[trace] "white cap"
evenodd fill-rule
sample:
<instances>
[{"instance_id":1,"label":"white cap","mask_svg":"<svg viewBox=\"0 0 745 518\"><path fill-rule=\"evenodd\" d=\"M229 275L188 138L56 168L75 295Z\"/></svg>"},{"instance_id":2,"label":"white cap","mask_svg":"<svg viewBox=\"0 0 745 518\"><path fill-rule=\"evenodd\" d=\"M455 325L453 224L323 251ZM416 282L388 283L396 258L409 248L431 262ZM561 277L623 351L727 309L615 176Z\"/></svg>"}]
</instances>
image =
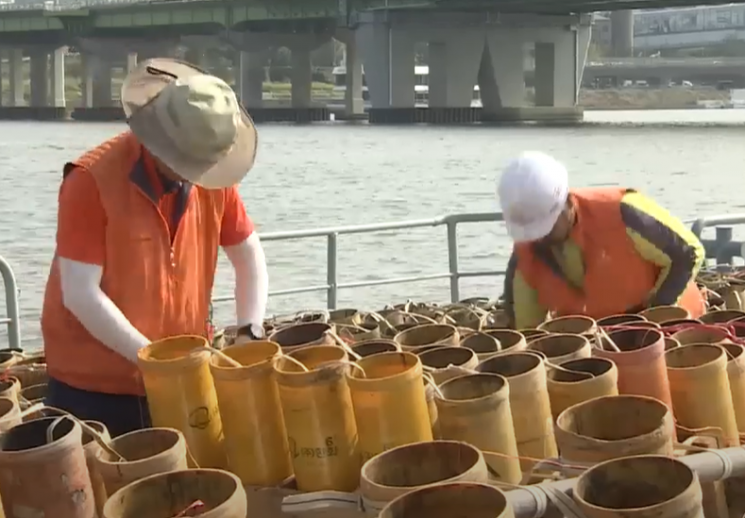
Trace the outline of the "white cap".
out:
<instances>
[{"instance_id":1,"label":"white cap","mask_svg":"<svg viewBox=\"0 0 745 518\"><path fill-rule=\"evenodd\" d=\"M541 152L529 151L523 153L507 165L499 181L498 194L508 232L515 242L526 242L538 240L549 234L565 206L568 195L568 174L566 168L554 158Z\"/></svg>"}]
</instances>

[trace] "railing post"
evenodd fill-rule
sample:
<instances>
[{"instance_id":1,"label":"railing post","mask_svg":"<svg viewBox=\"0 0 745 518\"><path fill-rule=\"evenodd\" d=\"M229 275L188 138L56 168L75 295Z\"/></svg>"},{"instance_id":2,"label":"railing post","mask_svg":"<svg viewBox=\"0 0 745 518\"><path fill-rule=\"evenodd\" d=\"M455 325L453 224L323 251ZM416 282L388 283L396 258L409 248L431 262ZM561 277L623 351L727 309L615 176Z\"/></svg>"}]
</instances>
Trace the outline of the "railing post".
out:
<instances>
[{"instance_id":1,"label":"railing post","mask_svg":"<svg viewBox=\"0 0 745 518\"><path fill-rule=\"evenodd\" d=\"M727 249L727 244L732 241L733 231L732 227L715 227L716 258L717 264L725 264L732 265L733 257Z\"/></svg>"},{"instance_id":2,"label":"railing post","mask_svg":"<svg viewBox=\"0 0 745 518\"><path fill-rule=\"evenodd\" d=\"M701 218L700 218L695 221L694 222L691 227L691 231L699 238L701 238L701 235L706 225L706 223L705 219Z\"/></svg>"},{"instance_id":3,"label":"railing post","mask_svg":"<svg viewBox=\"0 0 745 518\"><path fill-rule=\"evenodd\" d=\"M337 267L338 263L337 254L337 249L338 233L330 233L327 237L327 308L330 310L336 309L337 305L338 287L338 276Z\"/></svg>"},{"instance_id":4,"label":"railing post","mask_svg":"<svg viewBox=\"0 0 745 518\"><path fill-rule=\"evenodd\" d=\"M11 348L21 348L21 338L18 293L17 282L13 271L10 265L4 258L0 257L0 274L3 280L5 291L7 317L9 321L7 325L9 346Z\"/></svg>"},{"instance_id":5,"label":"railing post","mask_svg":"<svg viewBox=\"0 0 745 518\"><path fill-rule=\"evenodd\" d=\"M459 278L458 250L457 227L457 222L452 221L448 221L446 225L447 227L447 235L448 255L450 279L450 294L452 303L458 302L460 300L459 289Z\"/></svg>"}]
</instances>

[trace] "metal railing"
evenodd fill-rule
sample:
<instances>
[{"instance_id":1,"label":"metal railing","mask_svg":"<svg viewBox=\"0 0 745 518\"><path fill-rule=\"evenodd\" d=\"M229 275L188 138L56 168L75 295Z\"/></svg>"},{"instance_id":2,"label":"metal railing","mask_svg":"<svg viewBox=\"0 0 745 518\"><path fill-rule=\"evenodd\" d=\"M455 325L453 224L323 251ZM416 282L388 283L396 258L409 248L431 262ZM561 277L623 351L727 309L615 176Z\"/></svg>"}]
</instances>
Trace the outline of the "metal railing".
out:
<instances>
[{"instance_id":1,"label":"metal railing","mask_svg":"<svg viewBox=\"0 0 745 518\"><path fill-rule=\"evenodd\" d=\"M278 296L325 291L328 309L336 309L339 290L363 287L419 282L449 278L451 302L460 300L460 279L467 278L505 275L503 270L461 271L459 265L457 228L461 223L503 222L502 213L463 213L436 218L377 224L323 228L297 231L266 233L260 237L263 242L319 238L325 238L327 245L326 283L272 291L269 296ZM338 273L338 239L340 235L363 234L443 226L446 230L448 261L448 271L422 275L340 283ZM716 226L714 239L701 239L707 251L707 258L715 259L717 264L731 264L734 257L745 257L745 242L732 240L732 225L745 224L745 213L728 216L717 216L696 219L690 228L700 239L704 230ZM0 257L0 274L4 282L7 316L0 319L0 323L7 326L9 346L13 348L21 348L20 318L17 282L11 266L4 258ZM217 303L232 300L234 296L219 296L212 300Z\"/></svg>"},{"instance_id":2,"label":"metal railing","mask_svg":"<svg viewBox=\"0 0 745 518\"><path fill-rule=\"evenodd\" d=\"M21 348L20 316L18 296L19 293L15 275L11 266L1 255L0 258L0 276L2 277L5 294L6 316L0 319L0 325L5 324L7 328L8 340L10 348Z\"/></svg>"},{"instance_id":3,"label":"metal railing","mask_svg":"<svg viewBox=\"0 0 745 518\"><path fill-rule=\"evenodd\" d=\"M277 296L326 291L326 304L329 309L335 309L338 301L338 290L343 289L420 282L441 279L450 279L450 294L453 301L459 300L459 282L461 278L485 276L504 275L504 270L463 272L459 271L457 226L462 223L496 222L503 221L502 213L468 213L450 215L432 219L415 220L378 224L311 229L302 231L278 232L260 235L262 242L291 240L326 237L327 247L326 284L314 285L272 291L269 296ZM438 226L444 226L446 230L449 271L422 275L340 283L338 277L338 237L342 235L370 233ZM218 296L212 302L222 302L232 300L234 296Z\"/></svg>"},{"instance_id":4,"label":"metal railing","mask_svg":"<svg viewBox=\"0 0 745 518\"><path fill-rule=\"evenodd\" d=\"M745 214L734 214L732 215L723 215L700 218L693 222L691 229L700 239L706 250L706 254L707 259L714 259L716 264L732 264L733 259L737 257L745 258L745 242L733 240L733 230L731 226L745 224ZM710 239L702 238L702 234L705 229L715 227L715 239Z\"/></svg>"}]
</instances>

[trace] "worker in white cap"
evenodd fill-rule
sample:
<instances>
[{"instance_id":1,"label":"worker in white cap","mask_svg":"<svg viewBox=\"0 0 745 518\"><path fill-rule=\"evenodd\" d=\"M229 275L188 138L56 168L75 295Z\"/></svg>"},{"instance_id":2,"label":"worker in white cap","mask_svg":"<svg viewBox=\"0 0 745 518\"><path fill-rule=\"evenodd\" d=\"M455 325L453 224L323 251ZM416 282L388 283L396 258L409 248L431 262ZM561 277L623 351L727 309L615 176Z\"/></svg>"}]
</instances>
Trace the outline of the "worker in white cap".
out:
<instances>
[{"instance_id":1,"label":"worker in white cap","mask_svg":"<svg viewBox=\"0 0 745 518\"><path fill-rule=\"evenodd\" d=\"M129 129L64 166L59 196L56 250L47 284L41 324L49 376L48 403L84 419L104 422L112 437L151 424L143 384L138 367L138 352L153 341L177 335L211 335L210 303L219 249L223 249L235 270L236 321L250 337L260 338L267 301L268 280L263 249L239 193L238 185L253 167L258 139L254 124L229 85L191 65L171 59L152 59L143 62L124 79L121 98Z\"/></svg>"},{"instance_id":2,"label":"worker in white cap","mask_svg":"<svg viewBox=\"0 0 745 518\"><path fill-rule=\"evenodd\" d=\"M532 328L542 323L549 316L585 315L597 319L615 314L638 311L658 305L678 305L687 309L693 319L705 312L704 300L695 283L695 278L705 259L705 251L700 241L683 223L643 194L624 187L570 188L566 167L549 155L539 152L525 152L509 163L499 179L498 192L506 227L515 244L506 275L504 297L514 328Z\"/></svg>"}]
</instances>

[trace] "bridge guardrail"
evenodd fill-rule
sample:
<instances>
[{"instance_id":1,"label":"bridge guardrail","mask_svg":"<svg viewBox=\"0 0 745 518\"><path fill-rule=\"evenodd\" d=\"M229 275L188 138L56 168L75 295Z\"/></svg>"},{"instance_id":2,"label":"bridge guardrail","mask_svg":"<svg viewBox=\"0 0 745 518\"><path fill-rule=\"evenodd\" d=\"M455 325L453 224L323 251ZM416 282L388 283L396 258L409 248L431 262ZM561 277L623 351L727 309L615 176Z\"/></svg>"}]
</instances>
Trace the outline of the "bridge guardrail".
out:
<instances>
[{"instance_id":1,"label":"bridge guardrail","mask_svg":"<svg viewBox=\"0 0 745 518\"><path fill-rule=\"evenodd\" d=\"M460 279L476 277L505 275L505 270L461 271L459 265L457 228L460 224L473 223L502 222L502 213L461 213L434 218L366 225L344 226L262 234L260 239L265 242L318 238L325 238L327 243L326 262L326 284L304 286L273 291L269 296L276 296L325 291L327 309L336 309L339 289L418 282L449 278L451 302L460 300ZM342 235L361 234L390 231L400 231L426 227L445 227L446 233L448 261L448 271L422 275L340 283L338 276L338 237ZM694 220L690 229L700 238L705 229L715 227L715 239L701 239L707 250L707 258L714 258L718 264L731 264L734 257L744 257L745 242L732 240L732 225L745 224L745 214L706 217ZM0 256L0 274L4 284L7 316L0 318L0 325L7 325L9 346L15 348L21 348L20 318L17 281L10 264ZM233 300L233 295L215 296L213 304Z\"/></svg>"},{"instance_id":2,"label":"bridge guardrail","mask_svg":"<svg viewBox=\"0 0 745 518\"><path fill-rule=\"evenodd\" d=\"M48 11L61 11L79 9L84 9L89 7L130 4L143 4L162 3L149 0L86 0L62 4L51 1L45 2L40 2L32 4L0 4L0 11L25 11L29 10ZM200 0L192 0L195 1L202 1Z\"/></svg>"},{"instance_id":3,"label":"bridge guardrail","mask_svg":"<svg viewBox=\"0 0 745 518\"><path fill-rule=\"evenodd\" d=\"M735 58L693 58L609 58L597 60L587 61L585 66L596 67L633 67L678 66L736 66L745 65L745 58L733 57Z\"/></svg>"}]
</instances>

